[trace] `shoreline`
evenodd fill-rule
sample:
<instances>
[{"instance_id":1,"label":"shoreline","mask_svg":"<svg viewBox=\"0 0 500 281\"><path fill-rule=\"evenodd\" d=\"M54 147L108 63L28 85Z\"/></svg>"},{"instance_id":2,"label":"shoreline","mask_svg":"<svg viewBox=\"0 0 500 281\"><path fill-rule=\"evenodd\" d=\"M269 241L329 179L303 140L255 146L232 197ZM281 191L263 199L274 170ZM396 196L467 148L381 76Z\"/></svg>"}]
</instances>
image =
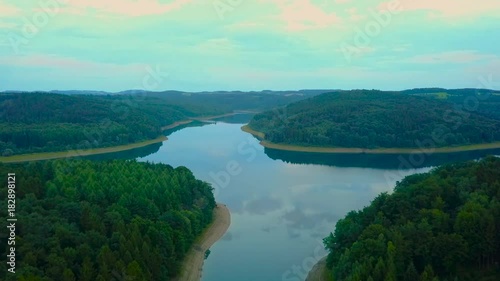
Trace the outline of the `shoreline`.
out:
<instances>
[{"instance_id":1,"label":"shoreline","mask_svg":"<svg viewBox=\"0 0 500 281\"><path fill-rule=\"evenodd\" d=\"M35 161L39 161L72 157L95 155L104 154L129 150L169 140L166 136L162 135L154 139L128 144L99 148L85 149L83 150L75 149L67 151L43 152L5 156L0 156L0 163L18 163ZM162 132L171 129L196 121L200 121L247 113L248 112L234 112L221 115L191 118L190 119L178 121L166 126L161 127Z\"/></svg>"},{"instance_id":2,"label":"shoreline","mask_svg":"<svg viewBox=\"0 0 500 281\"><path fill-rule=\"evenodd\" d=\"M205 258L205 252L225 235L231 223L231 218L229 209L223 204L218 203L214 211L214 220L195 243L185 257L183 263L181 271L178 277L173 280L178 281L200 281L202 276L202 269Z\"/></svg>"},{"instance_id":3,"label":"shoreline","mask_svg":"<svg viewBox=\"0 0 500 281\"><path fill-rule=\"evenodd\" d=\"M46 152L27 154L23 154L4 157L0 157L0 163L16 163L47 160L63 158L72 157L95 155L111 153L124 151L142 147L157 143L162 142L168 139L167 137L162 135L154 139L130 144L115 146L100 148L89 149L81 150L75 150L55 152Z\"/></svg>"},{"instance_id":4,"label":"shoreline","mask_svg":"<svg viewBox=\"0 0 500 281\"><path fill-rule=\"evenodd\" d=\"M194 121L195 120L181 120L183 121L178 121L166 126L161 127L162 132L163 131L171 129L178 127L182 125L188 124Z\"/></svg>"},{"instance_id":5,"label":"shoreline","mask_svg":"<svg viewBox=\"0 0 500 281\"><path fill-rule=\"evenodd\" d=\"M424 153L428 154L435 153L447 153L484 150L500 148L500 142L480 144L466 145L454 147L440 147L432 149L416 148L379 148L375 149L353 148L331 147L310 147L295 145L273 143L265 140L265 133L251 129L247 124L241 127L242 131L249 133L256 137L260 140L260 144L266 148L274 149L278 150L300 152L342 154L340 153L353 154L403 154Z\"/></svg>"},{"instance_id":6,"label":"shoreline","mask_svg":"<svg viewBox=\"0 0 500 281\"><path fill-rule=\"evenodd\" d=\"M195 117L191 117L188 119L175 122L172 124L165 126L161 127L162 132L163 131L171 129L187 124L191 123L195 121L205 121L215 119L242 114L248 114L257 113L259 112L249 111L240 111L236 112L228 113L225 114L208 116L204 117L205 116Z\"/></svg>"},{"instance_id":7,"label":"shoreline","mask_svg":"<svg viewBox=\"0 0 500 281\"><path fill-rule=\"evenodd\" d=\"M326 262L327 256L324 257L318 261L309 272L305 281L326 281L330 280L328 274L326 267Z\"/></svg>"}]
</instances>

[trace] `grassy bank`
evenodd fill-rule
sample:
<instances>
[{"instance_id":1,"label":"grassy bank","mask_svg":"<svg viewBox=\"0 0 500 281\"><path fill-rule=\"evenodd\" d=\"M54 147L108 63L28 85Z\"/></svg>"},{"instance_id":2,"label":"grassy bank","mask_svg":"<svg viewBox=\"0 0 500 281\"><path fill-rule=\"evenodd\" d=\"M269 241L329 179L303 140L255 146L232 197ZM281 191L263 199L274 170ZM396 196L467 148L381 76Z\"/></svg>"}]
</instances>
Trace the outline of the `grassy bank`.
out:
<instances>
[{"instance_id":1,"label":"grassy bank","mask_svg":"<svg viewBox=\"0 0 500 281\"><path fill-rule=\"evenodd\" d=\"M136 148L138 148L165 141L168 138L165 136L160 136L155 139L124 145L110 147L90 149L80 150L76 150L57 152L49 152L17 155L5 157L0 157L0 162L5 163L11 163L24 162L45 160L62 158L83 156L103 154L124 151Z\"/></svg>"},{"instance_id":2,"label":"grassy bank","mask_svg":"<svg viewBox=\"0 0 500 281\"><path fill-rule=\"evenodd\" d=\"M265 134L262 132L256 131L245 125L242 130L253 135L261 140L261 145L267 148L280 150L301 152L324 153L349 153L356 154L360 153L375 154L400 154L423 153L446 153L470 151L493 149L500 148L500 142L468 145L452 147L441 147L432 149L414 148L379 148L375 149L355 148L329 147L304 146L284 144L277 144L265 140Z\"/></svg>"}]
</instances>

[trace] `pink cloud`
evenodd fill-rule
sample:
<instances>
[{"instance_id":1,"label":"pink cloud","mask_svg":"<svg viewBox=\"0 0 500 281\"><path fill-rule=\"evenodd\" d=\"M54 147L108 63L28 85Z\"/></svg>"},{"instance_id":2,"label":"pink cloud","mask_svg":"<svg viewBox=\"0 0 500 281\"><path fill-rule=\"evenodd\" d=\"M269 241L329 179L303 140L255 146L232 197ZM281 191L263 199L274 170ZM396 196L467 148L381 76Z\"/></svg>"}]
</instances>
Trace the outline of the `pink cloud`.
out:
<instances>
[{"instance_id":1,"label":"pink cloud","mask_svg":"<svg viewBox=\"0 0 500 281\"><path fill-rule=\"evenodd\" d=\"M490 59L498 59L498 57L494 55L486 54L482 54L475 51L465 50L467 51L454 51L432 54L421 55L409 58L405 61L415 63L427 64L440 63L467 63Z\"/></svg>"},{"instance_id":2,"label":"pink cloud","mask_svg":"<svg viewBox=\"0 0 500 281\"><path fill-rule=\"evenodd\" d=\"M346 10L349 15L349 19L354 22L358 22L366 18L366 16L359 13L357 8L348 8L350 9L346 9Z\"/></svg>"},{"instance_id":3,"label":"pink cloud","mask_svg":"<svg viewBox=\"0 0 500 281\"><path fill-rule=\"evenodd\" d=\"M20 67L29 67L42 68L59 69L71 71L86 72L113 73L118 71L122 73L124 72L134 72L138 73L142 71L144 72L147 67L147 64L128 64L122 65L110 63L105 63L81 60L69 57L64 57L52 55L25 55L27 56L7 57L0 57L0 65Z\"/></svg>"},{"instance_id":4,"label":"pink cloud","mask_svg":"<svg viewBox=\"0 0 500 281\"><path fill-rule=\"evenodd\" d=\"M387 9L388 5L392 2L396 3L399 2L399 10L407 12L410 11L423 11L436 12L443 16L447 17L468 16L479 15L486 12L500 11L500 1L496 0L478 0L474 1L468 0L417 0L390 0L380 4L378 9Z\"/></svg>"},{"instance_id":5,"label":"pink cloud","mask_svg":"<svg viewBox=\"0 0 500 281\"><path fill-rule=\"evenodd\" d=\"M324 28L341 22L341 19L334 13L329 13L323 10L319 7L311 3L311 0L268 0L265 2L270 2L276 5L280 12L278 18L286 24L286 28L291 31L301 31L311 29Z\"/></svg>"},{"instance_id":6,"label":"pink cloud","mask_svg":"<svg viewBox=\"0 0 500 281\"><path fill-rule=\"evenodd\" d=\"M190 3L194 0L173 0L166 4L159 3L159 0L69 0L68 6L64 8L64 11L71 14L84 14L89 10L95 10L98 12L103 12L112 14L116 14L128 16L136 16L155 15L164 14L179 9L185 5Z\"/></svg>"},{"instance_id":7,"label":"pink cloud","mask_svg":"<svg viewBox=\"0 0 500 281\"><path fill-rule=\"evenodd\" d=\"M16 7L3 2L3 1L0 0L0 15L1 17L10 16L16 16L20 14L20 10Z\"/></svg>"}]
</instances>

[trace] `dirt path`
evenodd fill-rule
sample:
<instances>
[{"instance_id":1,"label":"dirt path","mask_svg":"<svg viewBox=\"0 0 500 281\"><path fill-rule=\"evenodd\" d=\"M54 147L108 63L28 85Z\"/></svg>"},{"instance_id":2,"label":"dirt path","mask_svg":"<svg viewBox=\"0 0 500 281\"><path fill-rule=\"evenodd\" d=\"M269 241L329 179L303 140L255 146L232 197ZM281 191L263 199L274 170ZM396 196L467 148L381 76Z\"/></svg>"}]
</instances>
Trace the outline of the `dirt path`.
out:
<instances>
[{"instance_id":1,"label":"dirt path","mask_svg":"<svg viewBox=\"0 0 500 281\"><path fill-rule=\"evenodd\" d=\"M324 257L312 268L308 275L306 279L306 281L325 281L329 280L327 276L326 275L325 269L326 263L326 258L328 257Z\"/></svg>"},{"instance_id":2,"label":"dirt path","mask_svg":"<svg viewBox=\"0 0 500 281\"><path fill-rule=\"evenodd\" d=\"M205 251L207 250L225 234L230 225L230 213L228 208L222 204L218 204L214 211L214 221L204 233L198 241L198 242L194 244L192 248L185 258L182 270L179 277L174 280L176 281L201 281L202 269L205 256Z\"/></svg>"}]
</instances>

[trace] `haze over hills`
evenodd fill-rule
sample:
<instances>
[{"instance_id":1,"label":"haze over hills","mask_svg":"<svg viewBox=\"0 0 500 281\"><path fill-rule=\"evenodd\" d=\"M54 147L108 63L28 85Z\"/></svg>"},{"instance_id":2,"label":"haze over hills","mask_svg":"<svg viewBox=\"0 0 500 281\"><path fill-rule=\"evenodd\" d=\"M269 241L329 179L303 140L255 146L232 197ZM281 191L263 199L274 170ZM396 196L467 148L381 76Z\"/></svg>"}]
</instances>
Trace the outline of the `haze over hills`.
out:
<instances>
[{"instance_id":1,"label":"haze over hills","mask_svg":"<svg viewBox=\"0 0 500 281\"><path fill-rule=\"evenodd\" d=\"M40 91L28 91L8 90L0 92L1 93L26 93L30 92L47 93L63 94L74 95L122 95L147 94L161 94L165 95L186 94L266 94L287 95L291 95L295 94L300 95L312 95L319 94L327 92L335 91L339 91L341 90L329 89L313 89L291 90L273 90L251 91L241 91L237 90L231 91L203 91L195 92L175 90L157 91L150 91L139 89L132 89L123 91L113 92L93 90L62 90Z\"/></svg>"}]
</instances>

